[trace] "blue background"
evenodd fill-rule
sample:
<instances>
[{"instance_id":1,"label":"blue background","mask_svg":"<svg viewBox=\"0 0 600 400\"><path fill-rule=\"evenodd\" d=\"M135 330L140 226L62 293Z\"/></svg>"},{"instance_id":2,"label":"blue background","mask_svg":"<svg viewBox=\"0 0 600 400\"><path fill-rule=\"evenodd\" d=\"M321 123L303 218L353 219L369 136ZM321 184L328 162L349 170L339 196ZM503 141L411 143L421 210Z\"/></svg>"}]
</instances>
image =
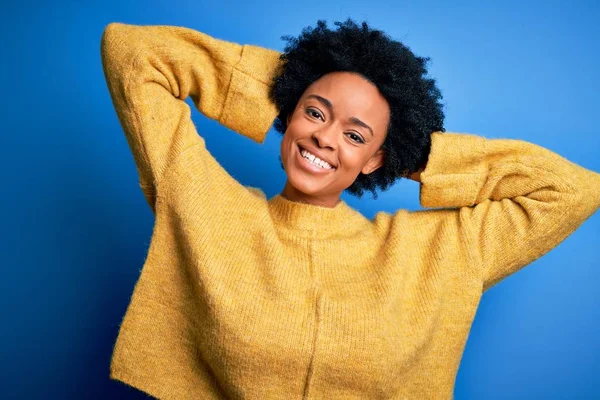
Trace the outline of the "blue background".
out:
<instances>
[{"instance_id":1,"label":"blue background","mask_svg":"<svg viewBox=\"0 0 600 400\"><path fill-rule=\"evenodd\" d=\"M103 28L110 22L187 26L227 40L283 49L282 34L296 34L319 19L367 21L405 43L418 55L431 57L430 74L436 78L444 96L447 130L526 140L548 148L589 169L600 171L600 136L598 130L600 79L600 7L596 1L562 2L472 2L336 1L284 3L271 1L147 1L91 2L14 2L3 7L0 25L2 44L0 68L2 132L0 136L2 195L2 276L0 287L2 306L0 398L145 398L140 392L108 378L110 357L116 334L144 260L152 231L153 217L138 186L133 159L111 103L101 69L99 46ZM491 289L483 297L469 337L456 382L455 399L588 399L600 397L600 262L597 257L600 234L600 213L596 213L554 250ZM226 129L194 110L193 118L210 151L234 177L244 184L262 188L269 198L281 190L286 177L277 160L280 136L272 129L263 147ZM404 180L376 199L343 197L349 204L371 218L378 210L419 209L418 183Z\"/></svg>"}]
</instances>

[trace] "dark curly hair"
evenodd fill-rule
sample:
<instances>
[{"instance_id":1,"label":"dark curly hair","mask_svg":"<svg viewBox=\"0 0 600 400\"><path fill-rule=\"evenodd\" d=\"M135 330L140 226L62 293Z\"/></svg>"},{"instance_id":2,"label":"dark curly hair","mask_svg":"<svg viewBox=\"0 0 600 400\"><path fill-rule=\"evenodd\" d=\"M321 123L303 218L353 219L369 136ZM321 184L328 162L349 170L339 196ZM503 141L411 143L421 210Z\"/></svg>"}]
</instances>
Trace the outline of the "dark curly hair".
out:
<instances>
[{"instance_id":1,"label":"dark curly hair","mask_svg":"<svg viewBox=\"0 0 600 400\"><path fill-rule=\"evenodd\" d=\"M352 185L345 190L360 198L367 189L377 198L376 188L386 191L399 177L407 177L426 164L431 146L430 134L435 131L444 131L442 105L438 102L442 96L433 79L427 77L426 63L431 59L415 56L407 46L392 39L382 31L370 28L365 21L360 25L350 19L343 22L335 22L337 30L330 30L324 20L319 20L316 27L305 27L298 37L282 36L287 43L280 58L283 66L274 78L270 94L280 113L274 123L275 129L283 134L287 128L287 117L292 114L302 94L314 81L331 72L342 71L357 73L375 85L390 106L390 120L386 138L382 146L385 152L384 165L368 175L360 173Z\"/></svg>"}]
</instances>

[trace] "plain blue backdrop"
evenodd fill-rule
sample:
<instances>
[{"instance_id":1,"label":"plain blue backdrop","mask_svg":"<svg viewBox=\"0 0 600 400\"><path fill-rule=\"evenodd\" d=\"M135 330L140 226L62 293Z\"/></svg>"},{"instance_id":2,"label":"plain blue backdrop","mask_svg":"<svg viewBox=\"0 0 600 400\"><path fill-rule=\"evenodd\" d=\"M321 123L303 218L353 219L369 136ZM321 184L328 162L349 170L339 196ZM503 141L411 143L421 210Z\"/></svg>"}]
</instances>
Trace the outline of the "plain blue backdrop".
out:
<instances>
[{"instance_id":1,"label":"plain blue backdrop","mask_svg":"<svg viewBox=\"0 0 600 400\"><path fill-rule=\"evenodd\" d=\"M152 231L153 216L138 186L133 159L111 103L102 72L99 47L102 30L110 22L188 26L225 40L283 49L282 34L296 34L319 19L367 21L408 45L418 55L431 57L429 68L444 96L447 131L474 133L490 138L499 137L521 139L542 145L591 170L600 171L599 105L600 81L600 7L596 1L533 2L505 1L492 3L455 1L299 1L294 3L269 1L149 1L17 2L3 6L0 27L2 40L0 69L2 133L0 137L2 234L0 295L2 302L0 398L105 398L142 399L144 394L108 379L110 356L119 326L144 261ZM554 250L491 289L482 297L456 380L455 399L591 399L600 397L600 260L600 213L596 213ZM194 110L193 118L210 151L234 177L244 184L262 188L269 198L281 190L286 179L278 161L280 135L272 130L262 146L226 129ZM403 180L377 199L344 197L347 203L371 218L378 210L419 209L417 182Z\"/></svg>"}]
</instances>

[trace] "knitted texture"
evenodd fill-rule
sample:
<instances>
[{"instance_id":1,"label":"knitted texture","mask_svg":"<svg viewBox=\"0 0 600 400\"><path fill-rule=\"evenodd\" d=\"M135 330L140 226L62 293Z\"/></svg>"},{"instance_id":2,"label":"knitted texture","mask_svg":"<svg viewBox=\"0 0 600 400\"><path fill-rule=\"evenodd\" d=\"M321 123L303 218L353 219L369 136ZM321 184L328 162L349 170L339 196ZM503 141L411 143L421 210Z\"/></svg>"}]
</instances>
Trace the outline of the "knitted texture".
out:
<instances>
[{"instance_id":1,"label":"knitted texture","mask_svg":"<svg viewBox=\"0 0 600 400\"><path fill-rule=\"evenodd\" d=\"M262 142L278 112L267 96L271 78L280 66L278 51L226 42L188 28L168 26L139 26L112 22L105 29L101 43L102 62L109 91L135 161L141 188L156 218L150 247L115 344L109 376L161 399L452 399L455 379L468 334L483 291L553 249L600 207L600 174L581 167L544 148L525 141L505 139L487 139L473 134L433 132L431 151L426 169L421 173L420 202L426 210L381 212L369 220L342 201L332 208L294 202L277 195L268 200L262 191L244 186L231 177L208 152L191 119L190 107L183 101L190 96L200 112L256 142Z\"/></svg>"}]
</instances>

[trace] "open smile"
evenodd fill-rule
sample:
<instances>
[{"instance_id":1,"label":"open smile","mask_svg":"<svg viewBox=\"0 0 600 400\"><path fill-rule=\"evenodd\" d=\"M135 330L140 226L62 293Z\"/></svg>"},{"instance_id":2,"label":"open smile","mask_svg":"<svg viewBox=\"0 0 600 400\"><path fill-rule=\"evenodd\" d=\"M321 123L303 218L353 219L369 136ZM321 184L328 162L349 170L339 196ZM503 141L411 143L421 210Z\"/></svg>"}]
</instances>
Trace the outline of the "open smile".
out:
<instances>
[{"instance_id":1,"label":"open smile","mask_svg":"<svg viewBox=\"0 0 600 400\"><path fill-rule=\"evenodd\" d=\"M325 167L317 164L302 155L302 151L306 151L299 146L298 147L297 155L299 159L299 163L302 168L311 172L321 174L326 174L335 170L334 166Z\"/></svg>"}]
</instances>

